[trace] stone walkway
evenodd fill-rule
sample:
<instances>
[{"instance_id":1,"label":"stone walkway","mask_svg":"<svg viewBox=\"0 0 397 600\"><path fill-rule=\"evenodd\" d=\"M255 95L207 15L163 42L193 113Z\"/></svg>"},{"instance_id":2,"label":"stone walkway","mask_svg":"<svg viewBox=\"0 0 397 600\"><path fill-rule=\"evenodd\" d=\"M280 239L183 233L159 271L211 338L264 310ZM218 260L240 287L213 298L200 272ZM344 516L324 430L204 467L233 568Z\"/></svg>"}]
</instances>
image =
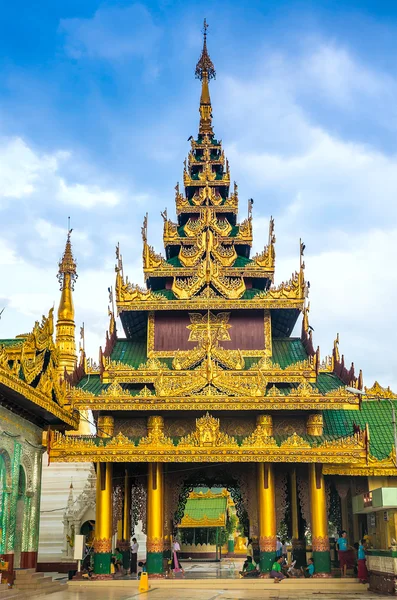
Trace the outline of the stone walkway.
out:
<instances>
[{"instance_id":1,"label":"stone walkway","mask_svg":"<svg viewBox=\"0 0 397 600\"><path fill-rule=\"evenodd\" d=\"M182 589L176 590L163 589L161 590L154 587L148 593L137 593L136 591L129 593L125 590L115 589L113 590L108 587L101 591L97 589L93 590L71 590L44 596L35 596L34 600L156 600L208 600L316 600L379 600L380 596L371 594L367 592L356 593L347 595L340 592L331 593L327 594L317 593L313 595L306 592L298 592L284 591L278 588L271 592L257 591L245 591L239 590L231 591Z\"/></svg>"},{"instance_id":2,"label":"stone walkway","mask_svg":"<svg viewBox=\"0 0 397 600\"><path fill-rule=\"evenodd\" d=\"M123 578L123 581L115 582L116 586L99 584L100 582L87 582L85 587L73 587L66 590L48 595L34 596L34 600L171 600L235 600L379 600L379 596L368 592L365 585L359 586L361 591L353 592L345 592L340 590L344 583L339 579L335 579L335 587L331 585L328 591L320 591L314 583L313 590L298 590L295 586L291 589L291 579L287 589L283 588L283 583L271 585L271 589L249 589L250 584L238 578L238 571L242 566L242 560L225 560L220 563L182 561L185 572L184 576L175 576L178 581L173 589L161 587L154 579L150 581L151 590L145 593L138 593L137 588L137 582L133 581L129 584L130 577ZM228 580L240 581L239 589L219 589L215 582L220 579L225 580L225 587ZM214 589L211 585L210 580L214 581ZM186 581L186 588L182 582ZM63 577L58 574L56 578ZM90 588L91 583L94 589Z\"/></svg>"}]
</instances>

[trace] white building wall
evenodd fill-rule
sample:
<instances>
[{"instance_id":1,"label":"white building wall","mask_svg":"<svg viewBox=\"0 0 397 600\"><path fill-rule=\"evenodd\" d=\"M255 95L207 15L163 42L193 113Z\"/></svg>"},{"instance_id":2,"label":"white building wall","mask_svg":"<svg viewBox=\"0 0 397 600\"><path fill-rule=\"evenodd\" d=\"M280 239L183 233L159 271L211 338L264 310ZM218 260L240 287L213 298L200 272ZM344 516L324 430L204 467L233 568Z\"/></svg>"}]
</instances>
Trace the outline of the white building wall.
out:
<instances>
[{"instance_id":1,"label":"white building wall","mask_svg":"<svg viewBox=\"0 0 397 600\"><path fill-rule=\"evenodd\" d=\"M74 501L78 498L84 488L90 474L91 463L55 463L48 465L48 457L45 453L43 457L42 480L42 489L40 513L40 528L38 558L38 562L60 562L66 558L65 551L66 544L63 521L69 495L70 486L72 482Z\"/></svg>"}]
</instances>

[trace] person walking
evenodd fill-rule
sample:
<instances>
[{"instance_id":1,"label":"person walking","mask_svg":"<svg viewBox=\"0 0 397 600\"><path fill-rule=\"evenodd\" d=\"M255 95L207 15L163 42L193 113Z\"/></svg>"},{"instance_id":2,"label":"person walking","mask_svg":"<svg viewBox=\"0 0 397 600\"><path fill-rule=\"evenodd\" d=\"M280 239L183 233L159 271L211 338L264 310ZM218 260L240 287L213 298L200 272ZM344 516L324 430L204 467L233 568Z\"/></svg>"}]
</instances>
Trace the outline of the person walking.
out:
<instances>
[{"instance_id":1,"label":"person walking","mask_svg":"<svg viewBox=\"0 0 397 600\"><path fill-rule=\"evenodd\" d=\"M180 545L177 539L175 539L173 544L172 555L172 560L171 567L174 572L175 573L182 572L183 574L183 570L179 560Z\"/></svg>"},{"instance_id":2,"label":"person walking","mask_svg":"<svg viewBox=\"0 0 397 600\"><path fill-rule=\"evenodd\" d=\"M279 537L277 537L276 546L276 555L278 558L282 556L282 549L283 545Z\"/></svg>"},{"instance_id":3,"label":"person walking","mask_svg":"<svg viewBox=\"0 0 397 600\"><path fill-rule=\"evenodd\" d=\"M359 542L358 555L358 577L361 583L368 583L368 573L366 565L365 542L364 538Z\"/></svg>"},{"instance_id":4,"label":"person walking","mask_svg":"<svg viewBox=\"0 0 397 600\"><path fill-rule=\"evenodd\" d=\"M139 546L135 537L132 538L131 551L131 567L130 571L132 575L137 575L137 562Z\"/></svg>"},{"instance_id":5,"label":"person walking","mask_svg":"<svg viewBox=\"0 0 397 600\"><path fill-rule=\"evenodd\" d=\"M346 577L348 557L348 546L347 533L344 529L340 532L340 536L337 541L338 556L340 571L341 569L341 577Z\"/></svg>"},{"instance_id":6,"label":"person walking","mask_svg":"<svg viewBox=\"0 0 397 600\"><path fill-rule=\"evenodd\" d=\"M284 558L287 563L288 556L287 543L287 541L286 540L282 540L282 545L281 554Z\"/></svg>"},{"instance_id":7,"label":"person walking","mask_svg":"<svg viewBox=\"0 0 397 600\"><path fill-rule=\"evenodd\" d=\"M247 550L247 559L249 559L250 558L253 565L255 566L256 564L254 560L254 551L253 547L252 538L250 538L248 539Z\"/></svg>"}]
</instances>

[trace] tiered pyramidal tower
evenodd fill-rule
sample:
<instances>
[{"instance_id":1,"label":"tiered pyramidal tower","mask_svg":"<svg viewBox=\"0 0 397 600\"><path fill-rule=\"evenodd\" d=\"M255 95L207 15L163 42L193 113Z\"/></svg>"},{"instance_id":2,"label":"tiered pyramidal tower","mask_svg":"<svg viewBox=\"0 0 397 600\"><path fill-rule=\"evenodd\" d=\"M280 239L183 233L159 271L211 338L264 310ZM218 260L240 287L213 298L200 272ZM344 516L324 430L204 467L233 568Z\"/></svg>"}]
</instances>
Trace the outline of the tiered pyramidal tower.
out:
<instances>
[{"instance_id":1,"label":"tiered pyramidal tower","mask_svg":"<svg viewBox=\"0 0 397 600\"><path fill-rule=\"evenodd\" d=\"M396 474L392 452L393 438L390 427L382 428L382 440L378 439L377 418L391 407L368 402L364 410L355 391L363 386L361 373L356 377L353 365L346 367L337 336L331 356L320 360L320 351L313 346L303 260L304 244L299 242L298 268L289 281L274 286L275 256L274 222L270 219L268 239L262 252L252 257L252 200L248 201L247 219L238 221L238 185L230 185L229 163L213 130L209 84L216 74L207 49L207 28L205 24L203 49L195 71L201 85L199 130L185 162L182 187L176 186L176 223L163 212L165 256L156 253L148 241L147 215L142 228L145 288L130 283L124 273L121 252L117 246L115 298L125 337L118 337L111 293L109 330L96 368L83 357L69 378L68 400L73 408L93 411L97 426L97 437L54 435L49 452L53 461L88 461L97 462L97 485L95 571L100 574L110 574L112 524L117 522L118 546L128 553L131 516L146 523L148 573L154 575L163 573L163 553L169 553L170 536L182 519L186 490L199 484L227 488L234 494L238 515L247 535L253 538L256 556L263 572L270 570L275 555L276 537L281 521L287 519L296 557L301 552L301 565L306 561L305 533L310 527L317 574L330 572L328 529L327 494L333 496L332 507L348 497L335 498L345 476L354 477L355 490L367 488L367 476ZM345 529L352 523L358 540L359 524L343 506L342 524ZM387 399L396 397L378 384L367 393ZM299 316L303 317L300 336L291 336Z\"/></svg>"}]
</instances>

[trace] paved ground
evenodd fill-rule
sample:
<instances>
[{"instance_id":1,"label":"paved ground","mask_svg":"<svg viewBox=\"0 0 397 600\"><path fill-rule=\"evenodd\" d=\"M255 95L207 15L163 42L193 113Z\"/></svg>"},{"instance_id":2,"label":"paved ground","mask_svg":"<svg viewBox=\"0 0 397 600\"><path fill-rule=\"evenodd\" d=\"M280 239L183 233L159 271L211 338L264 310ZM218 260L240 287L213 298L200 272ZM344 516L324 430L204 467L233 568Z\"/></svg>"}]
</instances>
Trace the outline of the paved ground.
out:
<instances>
[{"instance_id":1,"label":"paved ground","mask_svg":"<svg viewBox=\"0 0 397 600\"><path fill-rule=\"evenodd\" d=\"M135 591L129 593L125 590L112 590L108 588L104 588L102 593L97 589L93 590L67 591L44 596L35 596L33 600L150 600L244 600L315 600L379 600L380 596L371 594L367 592L345 595L339 592L337 593L308 595L304 591L299 595L289 592L283 592L281 588L275 589L274 592L252 591L244 592L240 590L233 591L205 590L194 590L190 589L182 590L175 590L165 589L161 590L153 588L147 593L138 593Z\"/></svg>"},{"instance_id":2,"label":"paved ground","mask_svg":"<svg viewBox=\"0 0 397 600\"><path fill-rule=\"evenodd\" d=\"M244 590L244 581L241 582L241 589L236 590L200 589L200 579L235 579L238 575L238 571L242 565L242 560L226 560L221 563L199 563L184 561L183 565L185 572L183 578L187 583L188 589L173 588L163 589L156 588L156 580L150 580L151 590L146 593L138 593L136 589L136 582L131 583L131 591L126 587L121 588L99 587L95 583L95 589L84 588L80 589L69 589L49 595L34 596L34 600L180 600L291 600L379 600L379 596L366 592L366 586L362 586L362 592L344 593L338 590L321 593L317 591L313 594L307 591L283 590L283 583L273 585L275 590ZM197 580L197 586L192 586L193 580ZM63 575L57 575L56 579L60 579Z\"/></svg>"}]
</instances>

